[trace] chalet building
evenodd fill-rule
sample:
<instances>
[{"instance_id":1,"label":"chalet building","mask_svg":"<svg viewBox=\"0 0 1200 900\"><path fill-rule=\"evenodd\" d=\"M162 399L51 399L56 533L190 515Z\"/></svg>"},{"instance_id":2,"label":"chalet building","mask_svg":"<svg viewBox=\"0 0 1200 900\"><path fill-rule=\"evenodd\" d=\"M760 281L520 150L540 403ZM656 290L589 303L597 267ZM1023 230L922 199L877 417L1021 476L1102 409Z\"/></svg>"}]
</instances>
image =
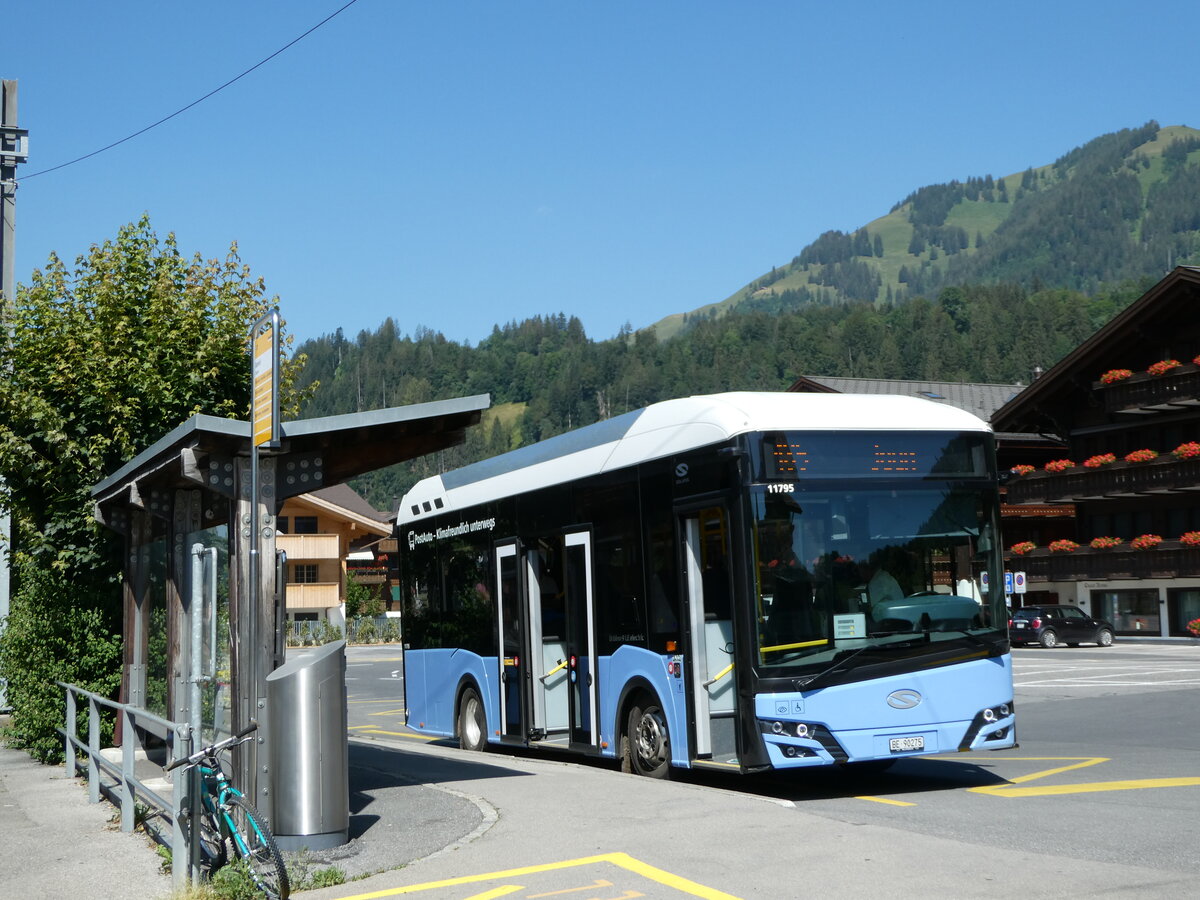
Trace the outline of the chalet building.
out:
<instances>
[{"instance_id":1,"label":"chalet building","mask_svg":"<svg viewBox=\"0 0 1200 900\"><path fill-rule=\"evenodd\" d=\"M1025 602L1070 602L1112 622L1120 635L1187 637L1186 624L1200 617L1200 442L1200 269L1180 266L1022 392L1005 402L990 418L997 433L1016 432L1042 435L1061 442L1062 452L1047 464L1044 454L1026 459L1006 458L1020 468L1006 484L1009 508L1070 506L1076 514L1038 532L1005 530L1007 568L1026 572L1030 593Z\"/></svg>"},{"instance_id":2,"label":"chalet building","mask_svg":"<svg viewBox=\"0 0 1200 900\"><path fill-rule=\"evenodd\" d=\"M291 497L286 501L277 518L277 547L287 553L287 580L286 609L288 621L326 621L339 627L345 626L344 607L347 571L352 572L357 580L379 591L386 599L390 594L385 563L376 564L376 544L392 535L392 521L388 514L375 510L348 485L342 484Z\"/></svg>"}]
</instances>

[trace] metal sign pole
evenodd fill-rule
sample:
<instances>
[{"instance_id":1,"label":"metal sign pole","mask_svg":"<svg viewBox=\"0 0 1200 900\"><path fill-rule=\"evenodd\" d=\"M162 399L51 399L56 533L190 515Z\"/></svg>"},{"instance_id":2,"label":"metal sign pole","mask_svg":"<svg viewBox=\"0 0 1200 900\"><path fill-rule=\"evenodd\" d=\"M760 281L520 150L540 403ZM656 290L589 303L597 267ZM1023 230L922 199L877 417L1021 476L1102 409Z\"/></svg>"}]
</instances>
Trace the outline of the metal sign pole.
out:
<instances>
[{"instance_id":1,"label":"metal sign pole","mask_svg":"<svg viewBox=\"0 0 1200 900\"><path fill-rule=\"evenodd\" d=\"M279 342L280 319L278 310L274 309L254 323L250 333L252 393L250 462L250 486L248 540L248 583L244 592L246 621L247 653L238 655L248 671L239 674L250 681L250 709L259 721L258 739L246 748L253 747L245 771L251 776L244 786L245 791L258 802L258 782L267 780L255 754L268 738L264 713L266 662L259 650L262 615L260 593L262 531L265 526L260 517L260 494L259 447L278 448L280 433L278 393L279 379ZM238 727L245 727L249 722L241 722Z\"/></svg>"}]
</instances>

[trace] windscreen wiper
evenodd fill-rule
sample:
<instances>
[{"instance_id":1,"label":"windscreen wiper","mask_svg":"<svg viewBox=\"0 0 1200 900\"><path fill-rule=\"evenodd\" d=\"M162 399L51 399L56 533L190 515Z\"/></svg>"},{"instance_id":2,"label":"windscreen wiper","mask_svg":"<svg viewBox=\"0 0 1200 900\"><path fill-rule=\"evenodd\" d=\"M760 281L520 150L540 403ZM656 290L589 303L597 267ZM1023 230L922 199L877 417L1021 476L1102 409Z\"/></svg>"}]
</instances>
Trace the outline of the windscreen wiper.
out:
<instances>
[{"instance_id":1,"label":"windscreen wiper","mask_svg":"<svg viewBox=\"0 0 1200 900\"><path fill-rule=\"evenodd\" d=\"M961 629L951 629L939 630L927 629L924 631L927 641L933 633L961 635L965 637L972 642L984 647L988 649L990 655L999 655L1000 653L998 646L995 642L989 641L967 630Z\"/></svg>"},{"instance_id":2,"label":"windscreen wiper","mask_svg":"<svg viewBox=\"0 0 1200 900\"><path fill-rule=\"evenodd\" d=\"M813 676L804 676L792 679L798 690L811 690L825 685L835 675L849 670L846 664L868 650L879 651L886 651L911 648L918 640L909 640L880 644L868 645L858 648L835 660L832 665Z\"/></svg>"}]
</instances>

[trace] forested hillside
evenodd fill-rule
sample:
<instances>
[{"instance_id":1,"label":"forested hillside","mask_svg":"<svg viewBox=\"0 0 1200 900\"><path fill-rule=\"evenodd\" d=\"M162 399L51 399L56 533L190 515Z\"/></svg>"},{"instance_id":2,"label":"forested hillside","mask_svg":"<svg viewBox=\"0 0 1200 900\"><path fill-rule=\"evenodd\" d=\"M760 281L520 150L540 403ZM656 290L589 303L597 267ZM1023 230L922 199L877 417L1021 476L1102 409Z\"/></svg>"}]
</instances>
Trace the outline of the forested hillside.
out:
<instances>
[{"instance_id":1,"label":"forested hillside","mask_svg":"<svg viewBox=\"0 0 1200 900\"><path fill-rule=\"evenodd\" d=\"M404 336L390 319L373 333L363 332L352 342L339 333L306 343L300 350L309 356L304 378L321 384L304 417L343 413L490 392L494 408L461 448L364 476L354 484L377 508L386 509L419 478L667 398L726 390L785 389L801 374L811 375L1027 383L1034 366L1049 367L1150 285L1150 280L1108 289L1090 297L1076 291L1057 289L1030 293L1019 285L969 286L943 289L938 297L879 307L866 303L817 306L777 314L759 311L700 321L675 338L661 342L648 330L601 341L589 339L578 319L558 314L495 327L491 335L474 347L450 341L430 330Z\"/></svg>"},{"instance_id":2,"label":"forested hillside","mask_svg":"<svg viewBox=\"0 0 1200 900\"><path fill-rule=\"evenodd\" d=\"M932 296L948 285L1014 283L1036 291L1041 286L1070 288L1092 294L1106 284L1162 274L1173 265L1200 261L1200 131L1180 126L1161 128L1154 120L1141 127L1105 135L1069 152L1050 165L1000 177L985 175L919 188L894 206L889 213L850 233L830 230L799 252L788 265L776 267L725 300L656 323L660 337L668 337L700 319L752 309L775 312L812 304L899 303L916 296Z\"/></svg>"}]
</instances>

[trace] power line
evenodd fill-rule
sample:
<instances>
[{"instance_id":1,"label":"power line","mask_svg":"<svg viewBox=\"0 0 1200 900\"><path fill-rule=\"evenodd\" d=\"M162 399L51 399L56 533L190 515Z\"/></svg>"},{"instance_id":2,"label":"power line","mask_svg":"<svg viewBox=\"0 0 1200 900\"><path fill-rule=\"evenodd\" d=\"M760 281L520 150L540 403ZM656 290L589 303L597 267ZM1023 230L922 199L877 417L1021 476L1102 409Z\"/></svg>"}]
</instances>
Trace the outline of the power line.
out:
<instances>
[{"instance_id":1,"label":"power line","mask_svg":"<svg viewBox=\"0 0 1200 900\"><path fill-rule=\"evenodd\" d=\"M350 0L340 8L285 45L257 63L223 84L165 117L127 136L91 152L61 164L23 176L24 180L59 170L103 153L145 133L178 116L228 87L265 64L314 32L359 1Z\"/></svg>"}]
</instances>

